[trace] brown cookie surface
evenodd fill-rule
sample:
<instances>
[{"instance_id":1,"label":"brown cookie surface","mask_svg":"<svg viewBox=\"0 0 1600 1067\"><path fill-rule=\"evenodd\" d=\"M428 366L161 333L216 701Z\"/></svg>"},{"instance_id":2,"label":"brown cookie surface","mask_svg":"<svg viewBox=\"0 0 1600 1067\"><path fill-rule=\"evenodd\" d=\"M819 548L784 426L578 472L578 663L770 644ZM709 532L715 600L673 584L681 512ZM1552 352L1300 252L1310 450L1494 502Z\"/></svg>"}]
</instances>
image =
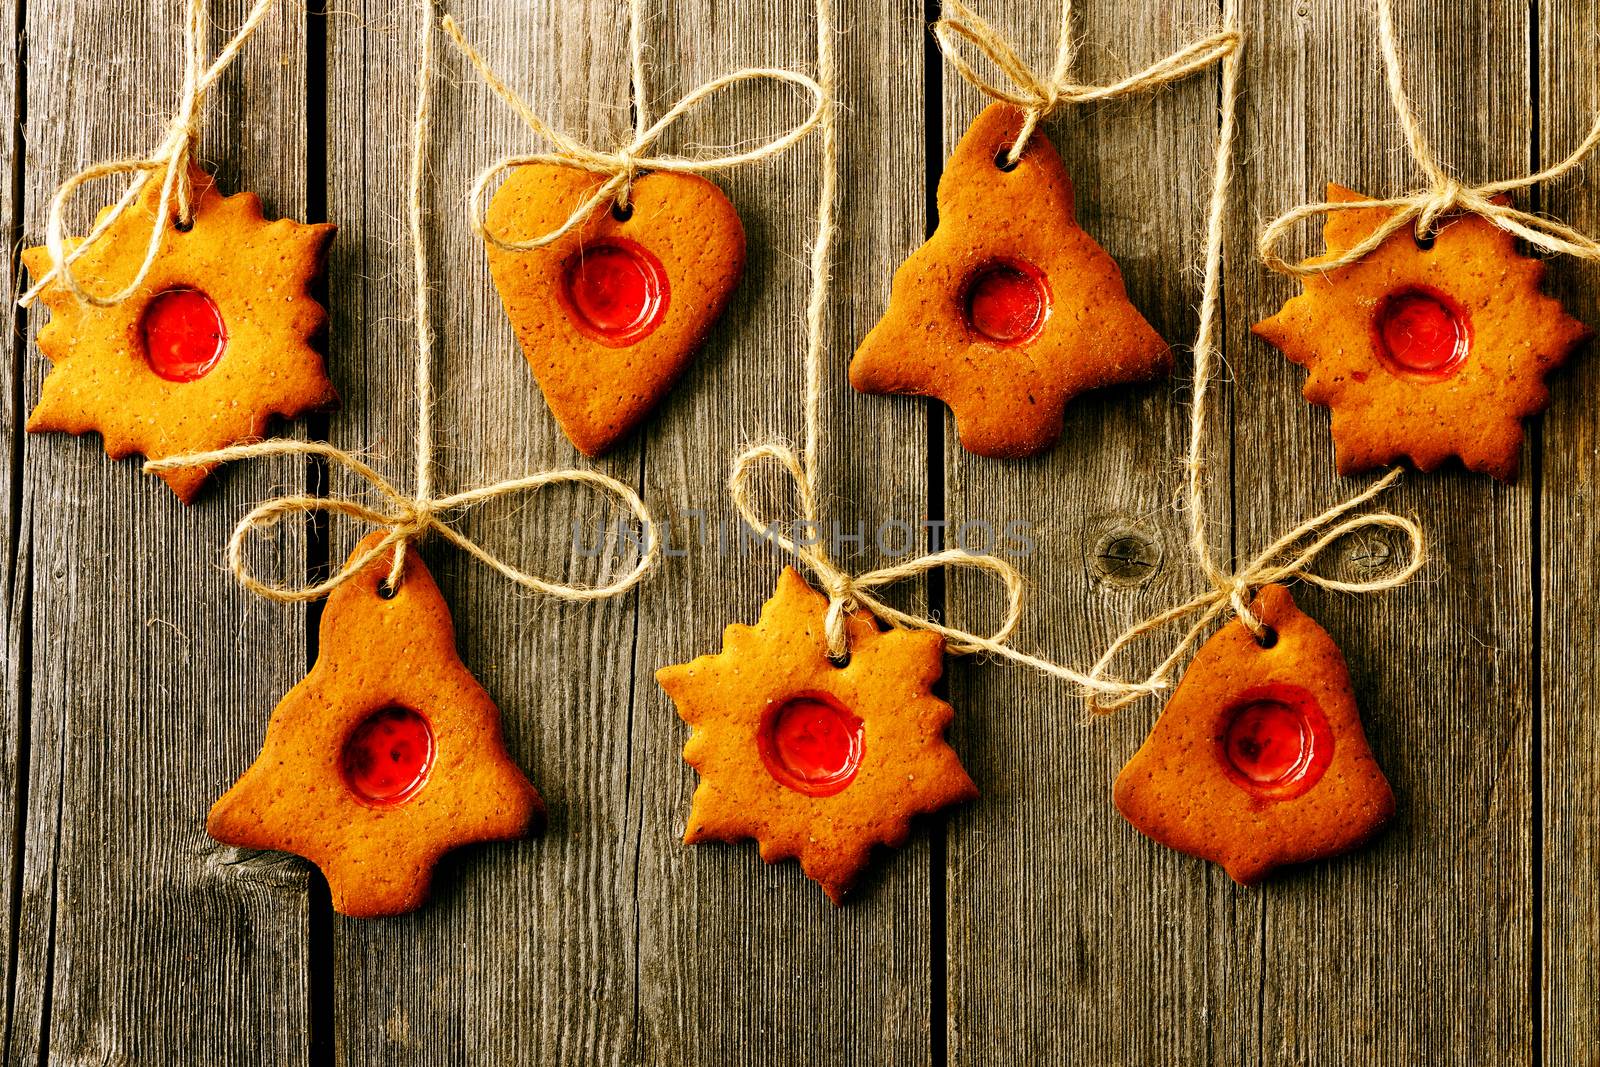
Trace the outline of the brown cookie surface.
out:
<instances>
[{"instance_id":1,"label":"brown cookie surface","mask_svg":"<svg viewBox=\"0 0 1600 1067\"><path fill-rule=\"evenodd\" d=\"M1073 188L1056 150L1042 131L1036 131L1013 170L1001 170L995 160L1013 144L1021 124L1021 111L996 102L980 114L952 153L937 189L939 223L934 235L896 271L888 310L859 346L850 368L851 385L862 392L933 396L952 408L963 448L986 457L1019 457L1040 453L1060 437L1066 403L1085 390L1152 379L1171 371L1171 351L1129 301L1117 263L1075 222Z\"/></svg>"},{"instance_id":2,"label":"brown cookie surface","mask_svg":"<svg viewBox=\"0 0 1600 1067\"><path fill-rule=\"evenodd\" d=\"M449 608L416 551L408 551L401 584L392 597L380 596L393 556L381 556L330 594L321 620L318 657L309 675L286 695L271 715L262 752L236 784L213 806L206 824L211 836L225 844L295 853L318 865L329 882L336 911L354 917L394 915L412 910L424 903L435 863L446 851L469 843L517 838L544 822L541 797L504 750L499 710L458 656ZM363 553L383 536L370 535L352 555Z\"/></svg>"},{"instance_id":3,"label":"brown cookie surface","mask_svg":"<svg viewBox=\"0 0 1600 1067\"><path fill-rule=\"evenodd\" d=\"M757 840L766 863L798 856L806 875L819 882L836 905L855 881L876 843L897 847L908 837L911 817L976 797L978 792L943 736L954 711L930 691L942 673L943 639L929 631L880 630L870 613L858 612L848 620L851 655L842 668L828 660L824 621L828 601L788 567L755 626L731 625L725 629L722 652L658 670L656 677L692 730L683 757L700 775L685 836L685 842Z\"/></svg>"},{"instance_id":4,"label":"brown cookie surface","mask_svg":"<svg viewBox=\"0 0 1600 1067\"><path fill-rule=\"evenodd\" d=\"M1277 635L1272 647L1263 647L1238 619L1227 624L1200 649L1144 744L1118 775L1114 789L1115 805L1141 833L1173 849L1220 864L1239 883L1253 884L1278 867L1339 854L1366 842L1393 814L1394 796L1366 741L1343 656L1328 634L1313 620L1298 610L1286 588L1274 585L1262 588L1251 611Z\"/></svg>"},{"instance_id":5,"label":"brown cookie surface","mask_svg":"<svg viewBox=\"0 0 1600 1067\"><path fill-rule=\"evenodd\" d=\"M1476 214L1448 218L1429 249L1419 247L1410 229L1399 230L1362 261L1302 279L1303 293L1287 301L1278 314L1255 325L1253 331L1310 372L1303 393L1311 403L1330 408L1338 471L1349 475L1406 458L1421 471L1433 471L1449 457L1459 457L1468 469L1506 480L1516 473L1523 434L1521 419L1543 410L1549 401L1544 378L1590 336L1590 330L1539 290L1546 264L1517 253L1514 236ZM1329 212L1323 229L1328 256L1357 245L1388 218L1387 208ZM1328 185L1329 202L1350 202L1364 197L1339 185Z\"/></svg>"},{"instance_id":6,"label":"brown cookie surface","mask_svg":"<svg viewBox=\"0 0 1600 1067\"><path fill-rule=\"evenodd\" d=\"M627 219L603 207L561 238L542 248L510 252L486 241L491 273L519 343L554 415L573 445L590 457L605 452L646 416L683 372L729 300L745 266L745 234L736 210L716 185L693 174L652 173L633 182ZM516 168L492 199L485 221L490 231L507 240L526 240L556 229L605 177L557 165L531 164Z\"/></svg>"},{"instance_id":7,"label":"brown cookie surface","mask_svg":"<svg viewBox=\"0 0 1600 1067\"><path fill-rule=\"evenodd\" d=\"M114 307L83 305L57 281L40 294L52 317L38 332L38 346L53 365L26 426L30 432L101 433L106 453L116 460L137 453L152 459L216 449L263 436L273 415L289 418L334 404L338 398L313 341L325 328L326 312L309 293L335 226L264 219L259 198L250 192L224 197L206 173L193 168L194 225L186 232L177 229L175 204L156 259L140 291ZM159 180L151 180L141 196L73 266L82 285L96 293L121 286L137 273L159 202ZM192 503L209 474L209 468L189 468L159 474L183 502ZM51 269L47 248L24 249L23 262L35 278Z\"/></svg>"}]
</instances>

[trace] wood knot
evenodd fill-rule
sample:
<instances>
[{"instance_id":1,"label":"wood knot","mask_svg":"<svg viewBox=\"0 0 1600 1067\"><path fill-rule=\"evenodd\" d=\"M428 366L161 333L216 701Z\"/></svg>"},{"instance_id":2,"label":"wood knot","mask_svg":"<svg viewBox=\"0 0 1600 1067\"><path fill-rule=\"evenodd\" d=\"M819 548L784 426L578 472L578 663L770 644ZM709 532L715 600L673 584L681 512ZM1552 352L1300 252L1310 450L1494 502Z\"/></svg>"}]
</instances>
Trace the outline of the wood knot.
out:
<instances>
[{"instance_id":1,"label":"wood knot","mask_svg":"<svg viewBox=\"0 0 1600 1067\"><path fill-rule=\"evenodd\" d=\"M1117 588L1136 588L1147 584L1160 568L1163 555L1161 546L1149 533L1127 524L1117 524L1104 532L1094 544L1086 557L1092 580Z\"/></svg>"}]
</instances>

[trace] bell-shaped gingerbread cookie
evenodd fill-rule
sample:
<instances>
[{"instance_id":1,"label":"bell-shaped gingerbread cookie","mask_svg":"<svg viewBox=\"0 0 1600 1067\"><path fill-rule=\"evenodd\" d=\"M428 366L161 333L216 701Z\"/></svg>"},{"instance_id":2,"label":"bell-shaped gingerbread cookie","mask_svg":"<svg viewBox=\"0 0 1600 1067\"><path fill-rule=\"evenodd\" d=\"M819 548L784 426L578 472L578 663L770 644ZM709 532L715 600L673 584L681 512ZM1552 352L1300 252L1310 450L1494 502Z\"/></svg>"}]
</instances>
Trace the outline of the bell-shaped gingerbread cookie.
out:
<instances>
[{"instance_id":1,"label":"bell-shaped gingerbread cookie","mask_svg":"<svg viewBox=\"0 0 1600 1067\"><path fill-rule=\"evenodd\" d=\"M943 638L927 631L880 629L871 614L861 610L847 620L851 654L846 666L829 660L825 630L827 599L810 588L794 569L786 567L756 626L729 625L720 653L658 670L657 679L692 730L683 756L700 774L685 835L685 842L757 840L766 863L795 857L837 905L866 865L873 845L900 846L908 836L911 817L976 797L976 788L943 736L954 712L930 690L942 672Z\"/></svg>"},{"instance_id":2,"label":"bell-shaped gingerbread cookie","mask_svg":"<svg viewBox=\"0 0 1600 1067\"><path fill-rule=\"evenodd\" d=\"M1514 236L1475 213L1446 218L1428 249L1419 246L1410 228L1402 228L1358 263L1301 278L1304 292L1286 302L1278 314L1255 325L1253 331L1310 372L1303 391L1309 402L1329 407L1339 471L1348 475L1408 458L1419 470L1431 471L1454 455L1468 468L1505 480L1516 474L1523 435L1521 419L1544 410L1550 397L1544 381L1591 333L1540 288L1545 262L1519 254ZM1389 218L1388 209L1379 207L1329 212L1323 231L1329 257L1358 245ZM1337 203L1364 199L1349 189L1330 184L1328 200Z\"/></svg>"},{"instance_id":3,"label":"bell-shaped gingerbread cookie","mask_svg":"<svg viewBox=\"0 0 1600 1067\"><path fill-rule=\"evenodd\" d=\"M458 656L449 608L416 551L409 551L399 586L388 596L384 587L393 557L385 553L331 593L321 621L318 659L308 676L286 695L272 714L261 754L233 787L213 806L206 825L211 836L224 844L294 853L314 862L328 879L336 911L354 917L395 915L423 904L435 864L446 851L468 843L518 838L544 820L543 800L505 751L498 709ZM383 537L378 532L357 547L358 556Z\"/></svg>"},{"instance_id":4,"label":"bell-shaped gingerbread cookie","mask_svg":"<svg viewBox=\"0 0 1600 1067\"><path fill-rule=\"evenodd\" d=\"M1298 610L1285 587L1263 587L1251 610L1268 629L1261 642L1238 619L1226 625L1201 648L1144 744L1116 778L1115 805L1140 832L1169 847L1220 864L1238 883L1255 884L1275 868L1336 855L1364 843L1392 816L1394 796L1366 741L1342 653L1320 625Z\"/></svg>"},{"instance_id":5,"label":"bell-shaped gingerbread cookie","mask_svg":"<svg viewBox=\"0 0 1600 1067\"><path fill-rule=\"evenodd\" d=\"M862 342L850 366L850 381L860 392L934 396L952 408L963 448L986 457L1020 457L1040 453L1060 437L1066 403L1087 389L1150 380L1171 371L1171 350L1129 301L1117 263L1075 222L1072 185L1056 151L1042 131L1035 131L1014 167L1003 165L1021 128L1022 112L998 102L983 110L955 149L937 187L939 223L934 235L896 271L888 311Z\"/></svg>"},{"instance_id":6,"label":"bell-shaped gingerbread cookie","mask_svg":"<svg viewBox=\"0 0 1600 1067\"><path fill-rule=\"evenodd\" d=\"M645 417L683 372L730 299L745 264L745 235L736 210L716 185L696 175L658 172L641 177L632 184L628 213L602 208L551 244L528 250L508 250L486 241L491 273L514 331L551 410L570 441L587 456L603 454ZM555 230L604 180L604 176L551 164L529 164L516 168L492 199L486 218L488 230L506 241L525 241Z\"/></svg>"},{"instance_id":7,"label":"bell-shaped gingerbread cookie","mask_svg":"<svg viewBox=\"0 0 1600 1067\"><path fill-rule=\"evenodd\" d=\"M57 279L40 292L52 318L38 332L38 346L53 365L26 427L31 432L100 433L106 453L115 459L138 453L152 459L217 449L263 436L273 415L290 418L335 404L337 396L314 344L326 324L324 308L309 294L335 226L264 219L260 198L248 192L224 197L208 174L192 167L193 226L179 230L174 203L149 273L137 293L107 308L81 302ZM120 286L137 273L159 205L161 181L155 178L72 268L77 279L93 292ZM185 467L160 474L185 504L194 501L211 468ZM52 267L47 247L25 249L22 260L36 279ZM68 241L69 253L82 242Z\"/></svg>"}]
</instances>

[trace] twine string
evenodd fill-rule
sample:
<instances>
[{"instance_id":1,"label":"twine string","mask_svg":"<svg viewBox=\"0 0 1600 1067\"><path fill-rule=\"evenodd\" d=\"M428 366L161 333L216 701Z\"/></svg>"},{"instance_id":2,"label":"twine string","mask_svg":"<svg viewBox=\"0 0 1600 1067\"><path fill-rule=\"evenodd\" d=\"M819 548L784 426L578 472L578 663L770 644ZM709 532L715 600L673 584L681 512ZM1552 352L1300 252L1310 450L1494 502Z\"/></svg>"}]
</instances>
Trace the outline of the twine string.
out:
<instances>
[{"instance_id":1,"label":"twine string","mask_svg":"<svg viewBox=\"0 0 1600 1067\"><path fill-rule=\"evenodd\" d=\"M434 532L520 586L569 603L613 598L636 586L656 564L660 549L650 512L633 488L601 472L575 468L530 474L442 496L433 496L433 342L423 224L423 186L426 173L434 55L431 0L421 0L417 95L408 183L407 223L412 252L416 343L415 386L417 405L415 493L405 494L357 455L324 442L284 440L258 442L148 461L143 470L153 473L262 457L294 455L321 457L367 483L380 500L378 504L334 496L288 495L263 501L243 517L229 537L228 565L243 587L276 602L310 601L326 595L392 549L393 555L386 583L391 592L399 586L409 543ZM616 497L632 514L642 530L642 548L633 568L601 586L579 586L536 576L507 563L453 527L451 519L487 502L562 484L595 488ZM245 551L250 535L268 531L286 518L320 513L345 517L386 531L382 538L323 581L296 585L262 581L250 568Z\"/></svg>"},{"instance_id":2,"label":"twine string","mask_svg":"<svg viewBox=\"0 0 1600 1067\"><path fill-rule=\"evenodd\" d=\"M467 211L472 230L483 240L505 251L524 251L547 246L579 226L605 204L627 209L633 183L643 170L676 173L713 173L772 158L788 150L820 124L825 99L817 81L791 70L765 67L745 68L719 76L691 90L652 122L648 117L640 25L640 0L632 0L629 42L633 83L634 131L631 142L611 152L590 147L548 124L498 76L482 55L467 40L457 21L446 15L442 27L490 88L532 132L555 145L555 151L509 155L479 173L467 197ZM801 89L812 97L814 106L802 121L748 149L690 156L657 154L656 147L666 132L713 98L742 83L759 81L777 82ZM573 167L606 177L554 230L516 241L487 227L483 207L490 188L503 175L530 163Z\"/></svg>"},{"instance_id":3,"label":"twine string","mask_svg":"<svg viewBox=\"0 0 1600 1067\"><path fill-rule=\"evenodd\" d=\"M1195 392L1186 462L1190 546L1210 585L1191 599L1136 623L1117 638L1088 672L1015 649L1009 642L1021 622L1026 586L1017 568L999 557L960 550L936 552L854 576L830 557L821 530L818 495L824 365L823 344L838 167L830 0L818 0L818 77L828 101L822 115L822 177L807 310L803 450L773 441L751 447L735 458L728 485L733 502L745 522L795 558L812 574L829 599L824 627L830 656L839 661L848 656L847 616L861 608L894 626L940 633L952 654L987 653L1072 683L1093 711L1106 712L1168 688L1173 672L1218 617L1231 610L1259 634L1261 628L1248 609L1254 590L1266 584L1297 579L1340 592L1364 593L1397 587L1416 573L1426 561L1422 532L1414 521L1390 513L1355 513L1400 477L1398 469L1357 494L1289 530L1241 568L1230 573L1214 557L1206 530L1203 464L1208 384L1217 347L1220 318L1223 227L1232 179L1240 57L1236 0L1224 3L1223 29L1217 36L1232 42L1222 55L1222 111L1209 210L1202 306L1195 348ZM939 568L967 569L999 581L1005 605L998 628L981 635L901 610L879 598L875 591ZM1404 564L1360 582L1317 575L1313 566L1332 544L1353 533L1388 529L1408 537L1411 550ZM1120 653L1137 639L1186 619L1191 624L1160 663L1142 678L1126 680L1108 674ZM791 485L805 538L789 536L782 522L768 522L754 502L753 476L760 468L775 466Z\"/></svg>"},{"instance_id":4,"label":"twine string","mask_svg":"<svg viewBox=\"0 0 1600 1067\"><path fill-rule=\"evenodd\" d=\"M1438 161L1404 86L1404 67L1389 0L1377 0L1379 37L1390 98L1404 132L1411 155L1426 179L1426 187L1397 197L1303 204L1276 218L1261 233L1258 252L1265 265L1278 272L1305 277L1356 264L1381 246L1389 237L1409 226L1420 243L1432 238L1444 216L1459 213L1475 214L1546 252L1593 260L1600 259L1599 241L1555 219L1517 209L1496 199L1562 176L1580 167L1600 143L1600 112L1575 151L1550 167L1525 176L1469 186L1450 175ZM1343 211L1381 209L1389 212L1384 222L1360 242L1337 254L1327 253L1296 262L1286 261L1277 249L1302 221Z\"/></svg>"},{"instance_id":5,"label":"twine string","mask_svg":"<svg viewBox=\"0 0 1600 1067\"><path fill-rule=\"evenodd\" d=\"M209 89L225 72L273 6L275 0L257 0L244 21L209 65L204 60L204 34L207 23L207 0L188 0L183 34L184 76L179 105L159 146L148 155L96 162L65 179L52 198L47 215L45 241L52 265L17 301L21 307L30 307L50 284L58 281L82 304L111 308L129 298L142 287L158 255L176 202L179 229L187 229L193 222L193 209L189 170L201 140L204 97ZM140 266L126 286L111 293L95 293L83 286L71 266L99 242L138 199L152 178L161 174L161 192ZM66 246L66 212L80 188L98 179L126 174L133 178L121 196L99 217L83 240L69 251Z\"/></svg>"},{"instance_id":6,"label":"twine string","mask_svg":"<svg viewBox=\"0 0 1600 1067\"><path fill-rule=\"evenodd\" d=\"M1018 162L1041 119L1067 105L1108 100L1147 92L1205 69L1236 52L1242 39L1236 26L1227 23L1221 30L1189 42L1160 60L1117 81L1103 85L1081 84L1070 80L1069 73L1077 50L1072 31L1073 1L1062 3L1055 59L1049 76L1041 77L1021 57L1009 41L962 0L944 0L942 16L932 28L945 59L968 82L989 97L1023 109L1024 117L1018 136L1007 154L1008 165ZM969 43L1004 76L1004 83L985 77L962 55L961 42Z\"/></svg>"}]
</instances>

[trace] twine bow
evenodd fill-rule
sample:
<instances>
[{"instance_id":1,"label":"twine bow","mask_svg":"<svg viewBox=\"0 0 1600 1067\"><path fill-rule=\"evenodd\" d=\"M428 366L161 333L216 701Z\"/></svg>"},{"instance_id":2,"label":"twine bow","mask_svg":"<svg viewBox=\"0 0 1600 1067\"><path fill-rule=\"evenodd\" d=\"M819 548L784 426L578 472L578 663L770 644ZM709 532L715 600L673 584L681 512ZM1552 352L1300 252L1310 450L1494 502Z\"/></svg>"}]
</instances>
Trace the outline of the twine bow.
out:
<instances>
[{"instance_id":1,"label":"twine bow","mask_svg":"<svg viewBox=\"0 0 1600 1067\"><path fill-rule=\"evenodd\" d=\"M1073 83L1068 77L1077 49L1072 32L1073 0L1063 2L1054 64L1048 77L1039 75L1019 55L1014 47L991 25L961 0L944 0L942 16L932 28L944 57L965 80L988 96L1024 109L1024 122L1006 160L1013 164L1019 160L1040 120L1063 106L1118 98L1149 91L1202 70L1234 53L1241 43L1238 29L1229 27L1192 41L1152 65L1107 85ZM1007 78L1009 87L983 77L961 54L959 41L969 42Z\"/></svg>"},{"instance_id":2,"label":"twine bow","mask_svg":"<svg viewBox=\"0 0 1600 1067\"><path fill-rule=\"evenodd\" d=\"M1402 585L1424 565L1426 554L1421 530L1413 520L1386 513L1351 514L1396 482L1398 469L1360 493L1291 529L1239 570L1229 571L1216 562L1207 537L1204 484L1207 396L1220 319L1223 230L1230 188L1237 123L1235 110L1240 63L1236 0L1224 2L1222 31L1215 35L1222 67L1222 121L1217 142L1208 223L1203 295L1195 347L1195 386L1186 464L1190 546L1210 586L1189 600L1134 624L1113 642L1087 673L1016 649L1008 643L1020 623L1026 584L1016 568L998 557L955 550L936 552L854 577L832 560L823 544L818 516L818 446L822 433L823 334L838 171L831 14L827 0L818 0L818 72L829 102L822 119L822 179L817 212L818 231L812 252L804 388L805 447L799 452L775 441L747 449L735 459L728 486L736 508L748 526L768 537L810 571L829 599L824 626L830 655L837 660L848 654L845 618L860 607L897 627L923 629L940 634L952 654L989 653L1072 683L1093 712L1105 713L1166 688L1181 660L1220 615L1230 610L1259 637L1265 628L1249 609L1256 588L1297 578L1328 589L1363 593ZM1001 626L985 636L896 609L873 591L942 567L966 568L998 578L1006 598ZM1310 569L1323 552L1343 537L1363 530L1397 530L1411 542L1405 563L1367 581L1351 582L1320 576ZM783 534L782 524L766 522L751 501L751 476L762 464L776 464L793 484L802 526L818 536L799 539ZM1193 621L1166 657L1142 679L1128 680L1108 676L1113 662L1128 645L1138 639L1191 616ZM959 0L948 0L947 9L963 19L971 14Z\"/></svg>"},{"instance_id":3,"label":"twine bow","mask_svg":"<svg viewBox=\"0 0 1600 1067\"><path fill-rule=\"evenodd\" d=\"M506 251L523 251L547 246L583 223L603 205L613 202L627 210L632 184L642 170L681 173L711 173L766 159L786 151L820 123L824 104L823 91L815 80L791 70L763 67L742 69L716 78L691 90L654 122L648 121L639 28L639 2L633 0L630 39L635 123L633 140L612 152L589 147L549 125L505 84L467 40L454 19L446 15L442 27L491 88L533 132L555 144L556 151L506 156L478 174L467 199L470 224L480 238ZM713 156L656 155L654 148L667 130L710 98L742 82L768 80L800 87L813 97L815 105L804 121L750 149ZM528 239L512 240L489 229L484 220L484 202L488 189L501 175L527 164L551 164L572 167L608 176L554 230Z\"/></svg>"},{"instance_id":4,"label":"twine bow","mask_svg":"<svg viewBox=\"0 0 1600 1067\"><path fill-rule=\"evenodd\" d=\"M1531 175L1473 186L1465 185L1444 171L1427 140L1404 88L1402 61L1389 0L1378 0L1380 42L1390 97L1406 136L1411 154L1427 180L1426 188L1402 196L1304 204L1273 220L1261 233L1258 252L1265 265L1278 272L1304 277L1348 266L1364 259L1398 231L1410 225L1418 242L1430 239L1443 216L1460 213L1476 214L1544 251L1591 260L1600 259L1600 242L1557 220L1517 209L1495 198L1562 176L1580 166L1600 142L1600 114L1576 150L1558 163ZM1391 213L1381 225L1360 242L1345 251L1290 263L1276 250L1292 229L1307 218L1343 211L1387 208Z\"/></svg>"},{"instance_id":5,"label":"twine bow","mask_svg":"<svg viewBox=\"0 0 1600 1067\"><path fill-rule=\"evenodd\" d=\"M333 496L290 495L263 501L241 519L229 539L228 563L236 578L249 590L277 602L309 601L326 595L393 548L393 559L386 585L392 591L401 579L409 543L435 532L519 585L564 601L592 601L616 596L637 585L653 567L660 551L651 516L639 496L627 485L598 471L576 469L540 472L442 496L432 495L433 430L432 344L427 265L422 234L423 191L431 101L430 90L434 54L430 0L421 0L420 55L408 196L408 228L413 257L413 289L416 338L415 389L417 400L416 493L406 495L356 455L326 443L288 440L259 442L150 461L143 466L147 473L210 465L241 459L283 455L321 456L365 480L380 498L381 506ZM532 575L501 560L449 524L449 518L489 501L558 484L586 485L611 493L627 506L643 530L642 551L633 568L607 584L592 587L567 584ZM322 582L297 585L272 584L256 577L245 558L245 546L252 532L269 529L287 517L317 513L342 515L387 531L381 540Z\"/></svg>"},{"instance_id":6,"label":"twine bow","mask_svg":"<svg viewBox=\"0 0 1600 1067\"><path fill-rule=\"evenodd\" d=\"M193 221L189 168L200 142L202 109L206 92L217 81L270 10L275 0L257 0L244 22L210 65L206 66L202 35L207 22L206 0L189 0L184 26L184 81L178 109L169 122L167 136L150 155L94 163L71 176L56 190L48 211L45 240L53 266L18 299L19 306L30 307L46 287L57 280L81 302L98 307L114 307L138 291L147 277L160 250L176 198L179 228L187 228ZM97 243L138 198L154 175L163 174L160 197L141 265L128 285L106 296L88 291L74 274L71 265ZM65 217L69 204L83 184L114 175L134 176L123 195L99 218L79 245L69 252L66 248Z\"/></svg>"}]
</instances>

